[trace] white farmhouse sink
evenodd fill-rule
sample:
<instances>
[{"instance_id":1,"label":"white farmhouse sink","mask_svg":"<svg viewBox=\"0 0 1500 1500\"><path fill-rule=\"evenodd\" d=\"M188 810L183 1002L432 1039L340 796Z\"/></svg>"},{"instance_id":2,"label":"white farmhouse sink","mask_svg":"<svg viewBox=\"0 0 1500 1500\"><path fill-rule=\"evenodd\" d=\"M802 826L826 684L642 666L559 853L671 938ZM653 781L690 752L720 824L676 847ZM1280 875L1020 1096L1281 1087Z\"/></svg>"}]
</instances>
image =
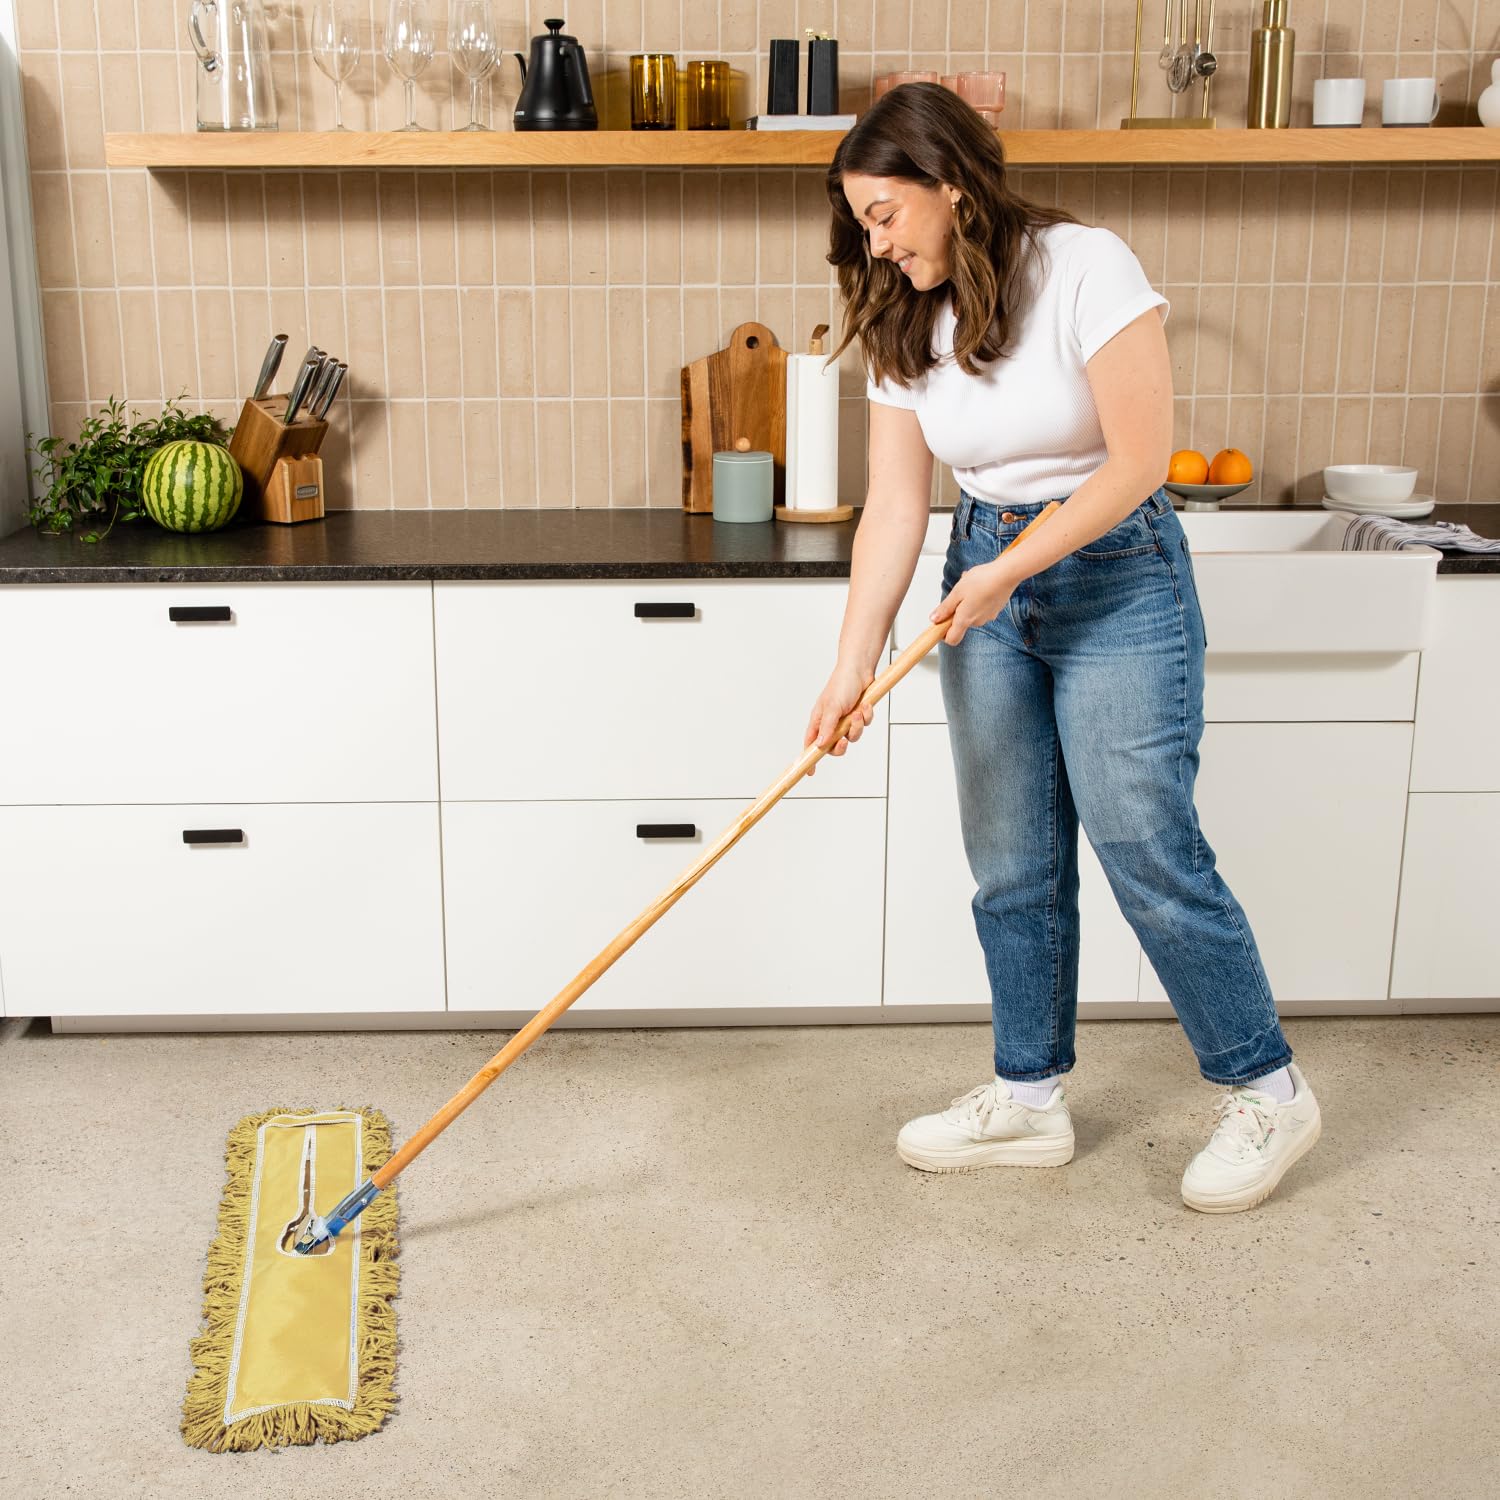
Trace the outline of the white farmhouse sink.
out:
<instances>
[{"instance_id":1,"label":"white farmhouse sink","mask_svg":"<svg viewBox=\"0 0 1500 1500\"><path fill-rule=\"evenodd\" d=\"M1440 553L1428 546L1392 552L1344 552L1340 545L1352 515L1336 512L1179 512L1191 552L1210 653L1400 653L1420 650L1424 644L1428 602ZM912 586L895 622L894 645L900 650L920 633L941 590L942 562L952 525L952 511L933 513Z\"/></svg>"}]
</instances>

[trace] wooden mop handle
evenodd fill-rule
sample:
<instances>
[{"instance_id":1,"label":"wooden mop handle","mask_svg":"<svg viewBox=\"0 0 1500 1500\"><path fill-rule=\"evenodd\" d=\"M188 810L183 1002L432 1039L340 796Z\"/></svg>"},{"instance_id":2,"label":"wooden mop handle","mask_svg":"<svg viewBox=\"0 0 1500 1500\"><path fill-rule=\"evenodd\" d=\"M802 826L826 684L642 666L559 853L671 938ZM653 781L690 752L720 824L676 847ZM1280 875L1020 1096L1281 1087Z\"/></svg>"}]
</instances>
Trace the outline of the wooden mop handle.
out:
<instances>
[{"instance_id":1,"label":"wooden mop handle","mask_svg":"<svg viewBox=\"0 0 1500 1500\"><path fill-rule=\"evenodd\" d=\"M381 1167L370 1175L375 1187L383 1189L564 1013L627 949L668 910L848 732L856 709L843 716L825 747L815 741L666 892L650 904L592 960ZM951 620L931 625L864 690L859 707L876 704L949 632ZM1010 543L1012 547L1044 522L1061 503L1054 502L1043 509Z\"/></svg>"}]
</instances>

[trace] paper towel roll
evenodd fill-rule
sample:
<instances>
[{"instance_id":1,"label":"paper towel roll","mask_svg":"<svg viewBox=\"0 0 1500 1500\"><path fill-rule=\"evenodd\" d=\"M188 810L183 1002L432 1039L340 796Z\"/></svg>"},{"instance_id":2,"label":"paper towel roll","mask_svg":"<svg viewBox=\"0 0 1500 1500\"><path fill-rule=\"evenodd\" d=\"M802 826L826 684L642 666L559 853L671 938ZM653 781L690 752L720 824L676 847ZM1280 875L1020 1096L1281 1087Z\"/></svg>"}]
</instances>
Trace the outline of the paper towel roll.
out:
<instances>
[{"instance_id":1,"label":"paper towel roll","mask_svg":"<svg viewBox=\"0 0 1500 1500\"><path fill-rule=\"evenodd\" d=\"M828 364L824 354L791 354L787 358L785 502L788 509L829 510L838 505L838 423L839 373L837 363Z\"/></svg>"}]
</instances>

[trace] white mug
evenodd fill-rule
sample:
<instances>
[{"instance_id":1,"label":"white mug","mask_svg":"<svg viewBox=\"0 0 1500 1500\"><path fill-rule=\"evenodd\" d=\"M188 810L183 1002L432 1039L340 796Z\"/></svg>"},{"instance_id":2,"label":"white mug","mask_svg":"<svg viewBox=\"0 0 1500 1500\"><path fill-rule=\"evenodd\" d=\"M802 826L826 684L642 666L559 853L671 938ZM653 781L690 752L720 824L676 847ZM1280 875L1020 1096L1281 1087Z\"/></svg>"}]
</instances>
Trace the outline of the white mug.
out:
<instances>
[{"instance_id":1,"label":"white mug","mask_svg":"<svg viewBox=\"0 0 1500 1500\"><path fill-rule=\"evenodd\" d=\"M1366 84L1364 78L1327 78L1314 81L1313 124L1320 127L1335 126L1358 126L1362 124L1366 93Z\"/></svg>"},{"instance_id":2,"label":"white mug","mask_svg":"<svg viewBox=\"0 0 1500 1500\"><path fill-rule=\"evenodd\" d=\"M1382 121L1384 126L1403 125L1430 125L1438 113L1440 102L1437 90L1437 80L1433 77L1420 78L1397 78L1386 80L1383 86Z\"/></svg>"}]
</instances>

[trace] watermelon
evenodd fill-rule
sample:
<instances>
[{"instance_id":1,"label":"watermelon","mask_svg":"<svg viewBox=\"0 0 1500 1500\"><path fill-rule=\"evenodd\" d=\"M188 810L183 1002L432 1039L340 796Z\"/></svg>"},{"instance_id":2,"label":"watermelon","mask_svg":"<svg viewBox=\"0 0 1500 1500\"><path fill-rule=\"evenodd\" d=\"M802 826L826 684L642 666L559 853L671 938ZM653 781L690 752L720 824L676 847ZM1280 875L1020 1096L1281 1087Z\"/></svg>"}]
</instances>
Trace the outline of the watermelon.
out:
<instances>
[{"instance_id":1,"label":"watermelon","mask_svg":"<svg viewBox=\"0 0 1500 1500\"><path fill-rule=\"evenodd\" d=\"M141 485L143 503L148 513L164 528L181 532L202 532L222 527L235 515L243 495L243 477L237 462L222 445L181 439L164 445L149 456L144 468Z\"/></svg>"}]
</instances>

